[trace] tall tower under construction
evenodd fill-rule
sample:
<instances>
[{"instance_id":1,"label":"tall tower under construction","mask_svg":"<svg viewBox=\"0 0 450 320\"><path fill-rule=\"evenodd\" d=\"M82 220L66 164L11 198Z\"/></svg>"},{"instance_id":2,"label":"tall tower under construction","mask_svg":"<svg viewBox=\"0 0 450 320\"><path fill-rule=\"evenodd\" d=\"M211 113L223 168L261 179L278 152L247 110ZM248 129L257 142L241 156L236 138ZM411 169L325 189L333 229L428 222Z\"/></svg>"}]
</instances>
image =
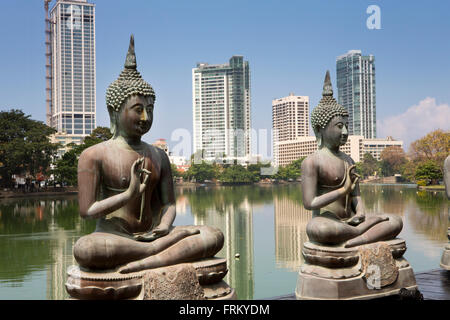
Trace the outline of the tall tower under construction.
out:
<instances>
[{"instance_id":1,"label":"tall tower under construction","mask_svg":"<svg viewBox=\"0 0 450 320\"><path fill-rule=\"evenodd\" d=\"M46 12L46 74L47 124L57 130L56 140L65 143L71 142L80 143L85 136L90 134L96 125L96 90L95 51L95 5L84 0L57 0L53 7L48 12L50 0L43 0Z\"/></svg>"}]
</instances>

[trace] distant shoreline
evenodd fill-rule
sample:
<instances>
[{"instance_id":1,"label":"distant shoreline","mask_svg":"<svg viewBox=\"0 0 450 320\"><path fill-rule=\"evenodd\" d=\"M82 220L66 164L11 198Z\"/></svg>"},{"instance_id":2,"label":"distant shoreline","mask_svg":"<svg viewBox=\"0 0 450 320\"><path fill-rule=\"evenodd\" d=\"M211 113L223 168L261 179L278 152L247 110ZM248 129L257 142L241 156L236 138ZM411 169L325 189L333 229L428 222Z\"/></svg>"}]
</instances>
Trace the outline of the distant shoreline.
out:
<instances>
[{"instance_id":1,"label":"distant shoreline","mask_svg":"<svg viewBox=\"0 0 450 320\"><path fill-rule=\"evenodd\" d=\"M78 194L77 188L71 187L65 188L56 188L56 190L37 191L33 192L11 191L0 191L0 199L18 198L31 197L46 197L55 196L70 195L74 195ZM266 182L244 183L231 183L223 184L210 182L206 183L197 183L189 182L175 183L174 186L178 188L186 188L209 187L232 186L242 186L249 185L266 186L277 185L300 184L300 181L293 181L289 182L285 181L281 181L277 182ZM444 191L446 187L439 185L422 187L424 186L417 186L418 190L433 191ZM407 183L398 183L390 184L380 183L366 182L362 182L361 185L374 185L378 184L385 185L412 185Z\"/></svg>"}]
</instances>

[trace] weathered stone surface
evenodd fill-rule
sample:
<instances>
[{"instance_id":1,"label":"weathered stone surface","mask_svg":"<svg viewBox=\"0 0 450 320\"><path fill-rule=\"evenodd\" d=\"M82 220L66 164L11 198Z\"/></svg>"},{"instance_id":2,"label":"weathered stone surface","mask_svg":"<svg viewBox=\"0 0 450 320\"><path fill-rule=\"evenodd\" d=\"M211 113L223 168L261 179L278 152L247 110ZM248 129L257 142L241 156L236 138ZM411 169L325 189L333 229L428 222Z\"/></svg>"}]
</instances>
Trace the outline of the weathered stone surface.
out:
<instances>
[{"instance_id":1,"label":"weathered stone surface","mask_svg":"<svg viewBox=\"0 0 450 320\"><path fill-rule=\"evenodd\" d=\"M144 283L144 300L204 300L205 298L203 288L201 287L197 278L196 271L192 264L181 264L177 265L145 271L143 279Z\"/></svg>"},{"instance_id":2,"label":"weathered stone surface","mask_svg":"<svg viewBox=\"0 0 450 320\"><path fill-rule=\"evenodd\" d=\"M388 244L384 242L379 242L367 245L360 247L359 251L361 258L361 263L364 276L368 286L374 289L380 289L393 283L397 280L399 272L394 259L392 255L391 250Z\"/></svg>"}]
</instances>

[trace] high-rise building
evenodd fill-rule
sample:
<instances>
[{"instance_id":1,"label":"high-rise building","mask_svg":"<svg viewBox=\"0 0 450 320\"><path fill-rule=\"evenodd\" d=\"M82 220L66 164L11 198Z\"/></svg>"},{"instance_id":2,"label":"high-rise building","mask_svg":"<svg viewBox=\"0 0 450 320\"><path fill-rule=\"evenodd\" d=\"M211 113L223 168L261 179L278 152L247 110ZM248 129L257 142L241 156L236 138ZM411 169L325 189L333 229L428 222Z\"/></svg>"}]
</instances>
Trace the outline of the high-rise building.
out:
<instances>
[{"instance_id":1,"label":"high-rise building","mask_svg":"<svg viewBox=\"0 0 450 320\"><path fill-rule=\"evenodd\" d=\"M50 42L47 49L47 88L51 101L47 101L47 124L57 130L59 134L65 134L64 141L69 137L72 142L80 143L85 136L90 134L96 125L96 90L95 51L95 5L84 0L57 0L50 12L50 16L47 22L47 26ZM45 1L46 9L49 1Z\"/></svg>"},{"instance_id":2,"label":"high-rise building","mask_svg":"<svg viewBox=\"0 0 450 320\"><path fill-rule=\"evenodd\" d=\"M363 56L360 50L351 50L345 54L337 57L336 62L337 75L338 103L345 107L349 113L349 135L361 135L367 139L372 139L376 138L376 110L375 59L373 55Z\"/></svg>"},{"instance_id":3,"label":"high-rise building","mask_svg":"<svg viewBox=\"0 0 450 320\"><path fill-rule=\"evenodd\" d=\"M198 63L196 68L192 69L193 110L194 152L203 151L203 158L209 159L220 158L240 158L249 157L251 149L250 134L251 123L250 112L251 101L250 96L250 73L248 61L244 61L243 56L233 56L227 64L210 65L206 63Z\"/></svg>"},{"instance_id":4,"label":"high-rise building","mask_svg":"<svg viewBox=\"0 0 450 320\"><path fill-rule=\"evenodd\" d=\"M278 99L272 101L272 117L273 139L273 156L276 167L279 165L279 155L278 144L281 142L294 140L299 137L305 137L309 136L309 96L296 96L291 92L289 96Z\"/></svg>"}]
</instances>

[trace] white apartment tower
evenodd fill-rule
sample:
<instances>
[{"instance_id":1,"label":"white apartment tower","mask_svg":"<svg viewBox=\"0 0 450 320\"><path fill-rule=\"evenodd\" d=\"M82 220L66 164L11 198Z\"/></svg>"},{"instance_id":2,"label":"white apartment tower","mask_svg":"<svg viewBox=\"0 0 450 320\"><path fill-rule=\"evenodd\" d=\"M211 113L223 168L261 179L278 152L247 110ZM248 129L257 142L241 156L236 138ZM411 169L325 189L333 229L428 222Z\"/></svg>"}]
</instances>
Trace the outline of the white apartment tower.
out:
<instances>
[{"instance_id":1,"label":"white apartment tower","mask_svg":"<svg viewBox=\"0 0 450 320\"><path fill-rule=\"evenodd\" d=\"M46 89L52 93L48 117L48 125L56 129L59 134L63 134L73 142L80 143L85 136L90 134L96 125L96 90L95 51L95 5L84 0L57 0L50 12L49 24L50 28L50 49L51 75L51 89Z\"/></svg>"},{"instance_id":2,"label":"white apartment tower","mask_svg":"<svg viewBox=\"0 0 450 320\"><path fill-rule=\"evenodd\" d=\"M196 68L192 69L193 110L194 154L203 150L203 158L207 159L224 158L243 158L249 156L251 151L250 134L251 123L250 112L250 73L248 61L244 61L243 56L232 56L228 64L211 65L204 63L198 63Z\"/></svg>"},{"instance_id":3,"label":"white apartment tower","mask_svg":"<svg viewBox=\"0 0 450 320\"><path fill-rule=\"evenodd\" d=\"M279 152L279 143L286 141L294 140L300 137L306 137L310 135L309 130L309 96L296 96L291 92L289 96L278 99L272 101L272 117L273 139L273 156L276 166L280 165Z\"/></svg>"}]
</instances>

